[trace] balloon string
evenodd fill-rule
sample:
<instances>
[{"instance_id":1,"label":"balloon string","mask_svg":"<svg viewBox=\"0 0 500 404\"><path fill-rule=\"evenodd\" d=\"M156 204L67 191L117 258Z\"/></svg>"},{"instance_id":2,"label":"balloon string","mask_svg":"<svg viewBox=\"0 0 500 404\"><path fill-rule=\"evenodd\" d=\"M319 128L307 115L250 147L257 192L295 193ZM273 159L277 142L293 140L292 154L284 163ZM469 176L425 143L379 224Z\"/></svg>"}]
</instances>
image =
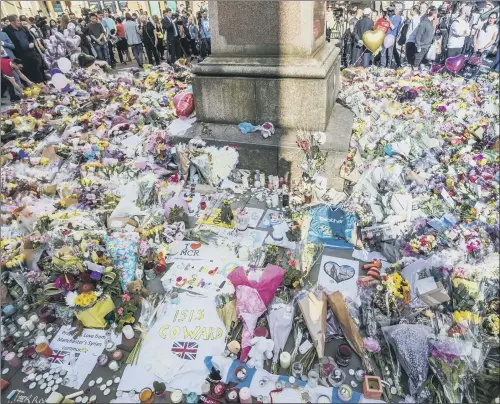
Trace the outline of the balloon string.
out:
<instances>
[{"instance_id":1,"label":"balloon string","mask_svg":"<svg viewBox=\"0 0 500 404\"><path fill-rule=\"evenodd\" d=\"M363 56L366 51L366 47L365 49L360 56L356 61L354 64L354 66L356 66Z\"/></svg>"}]
</instances>

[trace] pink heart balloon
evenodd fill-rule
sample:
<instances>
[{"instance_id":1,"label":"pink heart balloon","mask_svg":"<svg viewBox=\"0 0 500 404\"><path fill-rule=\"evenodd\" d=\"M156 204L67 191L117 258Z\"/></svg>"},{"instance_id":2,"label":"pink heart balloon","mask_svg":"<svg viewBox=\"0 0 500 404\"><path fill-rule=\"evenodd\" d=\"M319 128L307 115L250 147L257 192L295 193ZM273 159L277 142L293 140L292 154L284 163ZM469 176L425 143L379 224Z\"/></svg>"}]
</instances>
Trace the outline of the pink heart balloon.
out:
<instances>
[{"instance_id":1,"label":"pink heart balloon","mask_svg":"<svg viewBox=\"0 0 500 404\"><path fill-rule=\"evenodd\" d=\"M432 65L431 70L432 73L436 73L440 71L443 67L442 65Z\"/></svg>"},{"instance_id":2,"label":"pink heart balloon","mask_svg":"<svg viewBox=\"0 0 500 404\"><path fill-rule=\"evenodd\" d=\"M466 59L464 55L458 55L454 57L450 57L445 60L445 65L448 70L455 74L464 66Z\"/></svg>"}]
</instances>

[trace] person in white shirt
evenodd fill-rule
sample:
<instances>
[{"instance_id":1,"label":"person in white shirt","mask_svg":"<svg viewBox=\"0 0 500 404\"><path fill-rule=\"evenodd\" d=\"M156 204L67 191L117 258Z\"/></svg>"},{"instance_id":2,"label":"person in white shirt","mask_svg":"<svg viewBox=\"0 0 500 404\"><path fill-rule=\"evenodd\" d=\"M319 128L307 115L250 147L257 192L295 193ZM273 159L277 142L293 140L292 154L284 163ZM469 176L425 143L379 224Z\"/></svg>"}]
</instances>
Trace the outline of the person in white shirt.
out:
<instances>
[{"instance_id":1,"label":"person in white shirt","mask_svg":"<svg viewBox=\"0 0 500 404\"><path fill-rule=\"evenodd\" d=\"M497 40L499 30L496 22L498 15L495 11L489 15L487 22L483 25L481 29L477 31L474 37L474 52L476 53L480 52L483 57L487 57Z\"/></svg>"},{"instance_id":2,"label":"person in white shirt","mask_svg":"<svg viewBox=\"0 0 500 404\"><path fill-rule=\"evenodd\" d=\"M447 57L453 57L461 54L463 49L466 37L471 33L469 24L466 19L467 11L465 5L462 9L460 14L453 22L450 29L450 36L448 41L447 52Z\"/></svg>"}]
</instances>

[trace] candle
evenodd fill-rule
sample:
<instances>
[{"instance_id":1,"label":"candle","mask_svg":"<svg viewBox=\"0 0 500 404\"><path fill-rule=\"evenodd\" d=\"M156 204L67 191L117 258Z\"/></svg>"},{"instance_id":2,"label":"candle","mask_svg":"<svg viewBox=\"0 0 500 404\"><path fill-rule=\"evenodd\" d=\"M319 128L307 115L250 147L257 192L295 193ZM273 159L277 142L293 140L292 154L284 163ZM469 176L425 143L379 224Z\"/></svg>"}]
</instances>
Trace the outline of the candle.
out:
<instances>
[{"instance_id":1,"label":"candle","mask_svg":"<svg viewBox=\"0 0 500 404\"><path fill-rule=\"evenodd\" d=\"M202 392L202 394L208 394L210 391L210 383L207 381L206 381L202 384L201 388Z\"/></svg>"},{"instance_id":2,"label":"candle","mask_svg":"<svg viewBox=\"0 0 500 404\"><path fill-rule=\"evenodd\" d=\"M338 394L341 401L346 402L350 401L350 400L352 397L352 389L348 385L344 384L342 385L341 385L338 391Z\"/></svg>"},{"instance_id":3,"label":"candle","mask_svg":"<svg viewBox=\"0 0 500 404\"><path fill-rule=\"evenodd\" d=\"M291 357L290 353L286 352L282 352L280 355L280 365L283 369L287 369L290 367L291 361Z\"/></svg>"},{"instance_id":4,"label":"candle","mask_svg":"<svg viewBox=\"0 0 500 404\"><path fill-rule=\"evenodd\" d=\"M214 398L219 398L223 396L225 392L226 389L224 383L221 382L216 384L212 387L212 394Z\"/></svg>"},{"instance_id":5,"label":"candle","mask_svg":"<svg viewBox=\"0 0 500 404\"><path fill-rule=\"evenodd\" d=\"M46 323L42 322L40 322L37 326L38 330L44 330L46 327Z\"/></svg>"},{"instance_id":6,"label":"candle","mask_svg":"<svg viewBox=\"0 0 500 404\"><path fill-rule=\"evenodd\" d=\"M121 360L123 356L123 352L121 350L117 350L113 352L112 357L114 360L119 361Z\"/></svg>"},{"instance_id":7,"label":"candle","mask_svg":"<svg viewBox=\"0 0 500 404\"><path fill-rule=\"evenodd\" d=\"M53 314L53 309L49 306L43 306L39 311L39 315L40 321L47 323L51 323L55 321L56 319L54 315Z\"/></svg>"},{"instance_id":8,"label":"candle","mask_svg":"<svg viewBox=\"0 0 500 404\"><path fill-rule=\"evenodd\" d=\"M21 326L25 323L26 323L27 320L26 319L24 316L19 317L16 321L17 323L17 324Z\"/></svg>"},{"instance_id":9,"label":"candle","mask_svg":"<svg viewBox=\"0 0 500 404\"><path fill-rule=\"evenodd\" d=\"M129 325L128 324L124 326L122 331L126 339L132 339L134 336L134 332L133 328Z\"/></svg>"},{"instance_id":10,"label":"candle","mask_svg":"<svg viewBox=\"0 0 500 404\"><path fill-rule=\"evenodd\" d=\"M272 208L277 208L279 204L279 197L277 192L274 192L271 196L271 200Z\"/></svg>"},{"instance_id":11,"label":"candle","mask_svg":"<svg viewBox=\"0 0 500 404\"><path fill-rule=\"evenodd\" d=\"M118 362L114 360L110 362L108 366L110 370L115 371L117 371L118 370L120 366Z\"/></svg>"},{"instance_id":12,"label":"candle","mask_svg":"<svg viewBox=\"0 0 500 404\"><path fill-rule=\"evenodd\" d=\"M30 331L33 331L35 328L35 324L30 320L26 321L23 325L23 327Z\"/></svg>"},{"instance_id":13,"label":"candle","mask_svg":"<svg viewBox=\"0 0 500 404\"><path fill-rule=\"evenodd\" d=\"M6 305L2 310L5 316L7 317L11 316L16 313L16 309L15 306L11 305Z\"/></svg>"},{"instance_id":14,"label":"candle","mask_svg":"<svg viewBox=\"0 0 500 404\"><path fill-rule=\"evenodd\" d=\"M252 404L252 397L250 391L248 387L242 387L244 388L240 389L239 395L240 399L240 403L245 404Z\"/></svg>"},{"instance_id":15,"label":"candle","mask_svg":"<svg viewBox=\"0 0 500 404\"><path fill-rule=\"evenodd\" d=\"M48 344L49 343L43 342L36 346L36 352L41 356L46 358L50 357L53 353L53 351Z\"/></svg>"},{"instance_id":16,"label":"candle","mask_svg":"<svg viewBox=\"0 0 500 404\"><path fill-rule=\"evenodd\" d=\"M101 366L105 366L108 362L108 356L105 354L100 354L97 359L97 363Z\"/></svg>"},{"instance_id":17,"label":"candle","mask_svg":"<svg viewBox=\"0 0 500 404\"><path fill-rule=\"evenodd\" d=\"M35 346L30 346L25 350L24 355L24 357L27 358L35 359L37 356L36 350Z\"/></svg>"},{"instance_id":18,"label":"candle","mask_svg":"<svg viewBox=\"0 0 500 404\"><path fill-rule=\"evenodd\" d=\"M184 397L182 391L178 389L171 392L170 399L172 403L177 404L181 403L184 401Z\"/></svg>"},{"instance_id":19,"label":"candle","mask_svg":"<svg viewBox=\"0 0 500 404\"><path fill-rule=\"evenodd\" d=\"M32 314L29 319L31 322L35 323L35 324L39 322L39 318L38 315L34 314Z\"/></svg>"},{"instance_id":20,"label":"candle","mask_svg":"<svg viewBox=\"0 0 500 404\"><path fill-rule=\"evenodd\" d=\"M22 365L21 364L20 360L14 352L10 352L5 356L5 360L12 366L16 368L18 368Z\"/></svg>"},{"instance_id":21,"label":"candle","mask_svg":"<svg viewBox=\"0 0 500 404\"><path fill-rule=\"evenodd\" d=\"M155 399L155 395L151 388L144 388L139 394L139 398L141 403L144 403L149 404L153 403Z\"/></svg>"}]
</instances>

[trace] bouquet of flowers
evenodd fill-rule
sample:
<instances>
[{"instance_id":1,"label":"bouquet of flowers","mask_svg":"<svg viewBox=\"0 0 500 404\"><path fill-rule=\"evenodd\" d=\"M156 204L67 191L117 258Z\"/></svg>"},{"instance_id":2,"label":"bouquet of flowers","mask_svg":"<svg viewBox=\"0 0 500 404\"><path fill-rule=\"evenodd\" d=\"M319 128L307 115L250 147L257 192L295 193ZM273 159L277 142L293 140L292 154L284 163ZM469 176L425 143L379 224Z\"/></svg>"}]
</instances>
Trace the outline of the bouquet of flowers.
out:
<instances>
[{"instance_id":1,"label":"bouquet of flowers","mask_svg":"<svg viewBox=\"0 0 500 404\"><path fill-rule=\"evenodd\" d=\"M429 357L428 361L431 369L437 377L443 388L445 394L450 403L462 403L462 393L463 385L461 384L465 375L466 365L461 359L459 351L454 343L449 340L437 340L431 339L429 342Z\"/></svg>"}]
</instances>

